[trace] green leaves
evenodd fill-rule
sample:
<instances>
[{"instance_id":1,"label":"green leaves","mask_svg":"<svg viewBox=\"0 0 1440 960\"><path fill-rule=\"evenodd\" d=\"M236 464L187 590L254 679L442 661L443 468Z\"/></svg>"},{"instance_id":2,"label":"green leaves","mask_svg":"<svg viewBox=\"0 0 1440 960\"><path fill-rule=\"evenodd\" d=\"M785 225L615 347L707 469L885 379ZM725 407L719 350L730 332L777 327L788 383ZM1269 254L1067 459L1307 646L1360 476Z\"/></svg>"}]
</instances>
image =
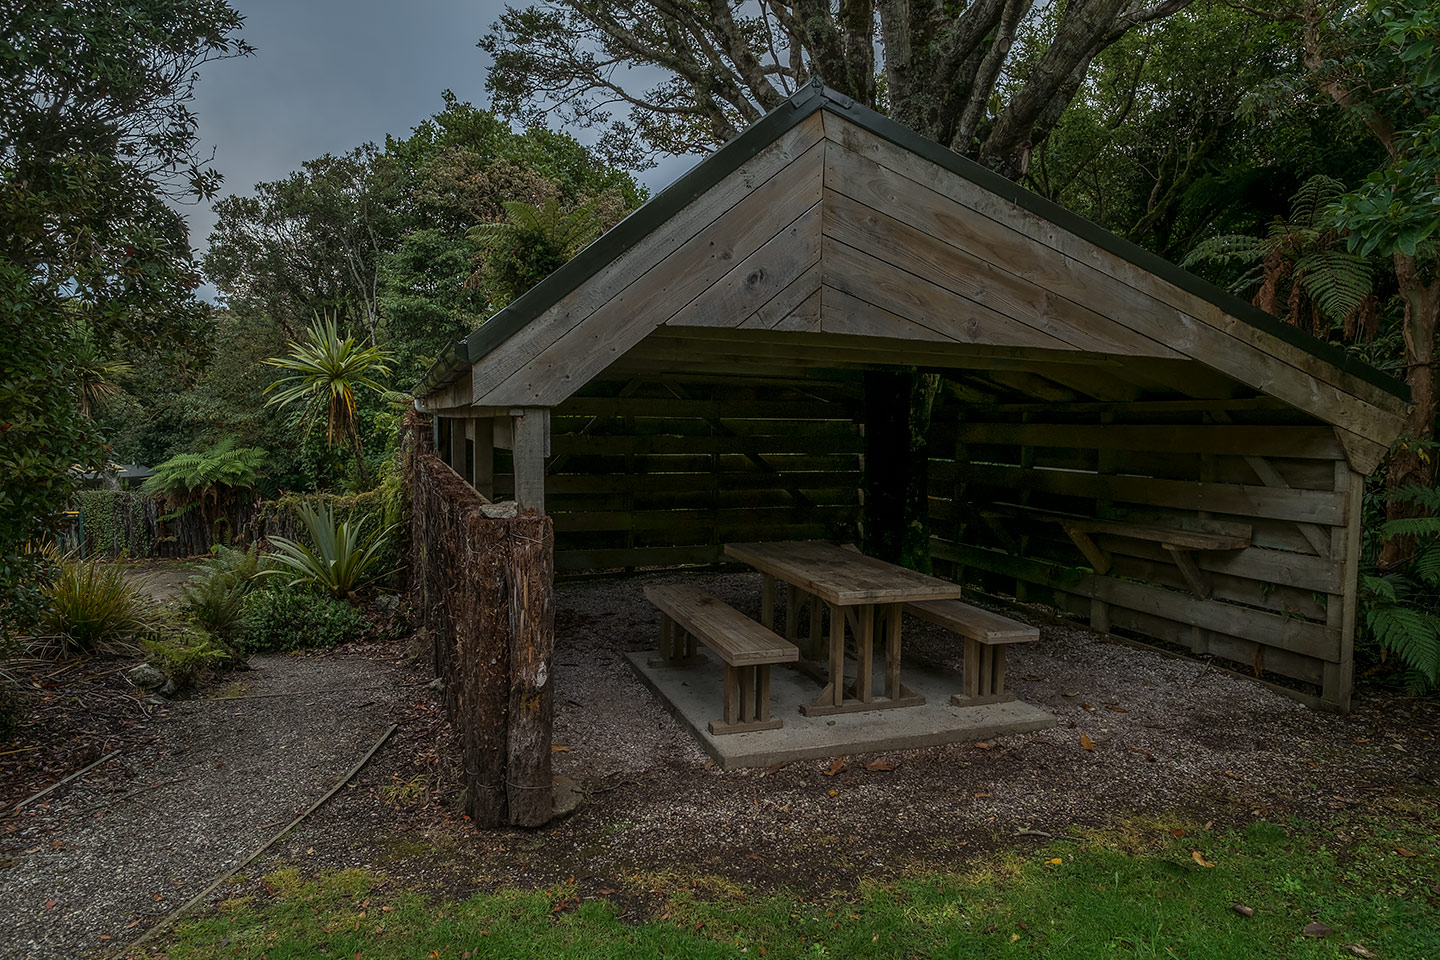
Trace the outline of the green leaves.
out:
<instances>
[{"instance_id":1,"label":"green leaves","mask_svg":"<svg viewBox=\"0 0 1440 960\"><path fill-rule=\"evenodd\" d=\"M222 495L231 491L253 488L259 481L266 457L265 450L252 447L235 448L233 439L227 438L201 453L180 453L156 466L154 475L142 485L142 492L164 494L174 510L169 516L174 516L208 500L217 504Z\"/></svg>"},{"instance_id":2,"label":"green leaves","mask_svg":"<svg viewBox=\"0 0 1440 960\"><path fill-rule=\"evenodd\" d=\"M266 557L274 564L266 573L284 573L283 567L296 574L290 585L309 583L339 597L348 597L361 587L382 575L384 571L371 572L383 556L393 525L366 536L364 532L365 520L336 522L332 506L326 504L318 509L302 502L297 508L313 546L278 536L270 537L270 545L276 549Z\"/></svg>"}]
</instances>

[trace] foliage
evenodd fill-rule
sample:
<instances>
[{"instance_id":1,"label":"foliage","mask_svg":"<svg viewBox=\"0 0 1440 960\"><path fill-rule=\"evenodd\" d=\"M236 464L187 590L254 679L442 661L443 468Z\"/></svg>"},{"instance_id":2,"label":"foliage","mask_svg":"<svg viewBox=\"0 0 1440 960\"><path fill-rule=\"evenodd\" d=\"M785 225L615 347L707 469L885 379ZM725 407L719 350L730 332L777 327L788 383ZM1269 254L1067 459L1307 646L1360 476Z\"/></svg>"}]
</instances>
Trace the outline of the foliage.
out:
<instances>
[{"instance_id":1,"label":"foliage","mask_svg":"<svg viewBox=\"0 0 1440 960\"><path fill-rule=\"evenodd\" d=\"M152 526L147 522L147 496L139 492L115 490L84 490L76 493L74 499L81 519L87 552L112 557L124 555L134 558L149 556L154 552L155 545Z\"/></svg>"},{"instance_id":2,"label":"foliage","mask_svg":"<svg viewBox=\"0 0 1440 960\"><path fill-rule=\"evenodd\" d=\"M207 311L192 297L197 278L183 219L166 200L214 193L220 179L196 154L195 116L189 109L199 66L210 60L244 54L250 49L235 37L242 18L223 0L139 0L121 5L95 0L55 3L0 0L5 42L0 47L0 272L0 424L6 425L0 460L0 603L6 633L25 628L39 608L39 570L24 545L48 534L73 487L72 466L99 467L99 438L81 414L80 378L75 365L75 323L83 323L103 348L120 340L134 345L165 340L198 349L196 333Z\"/></svg>"},{"instance_id":3,"label":"foliage","mask_svg":"<svg viewBox=\"0 0 1440 960\"><path fill-rule=\"evenodd\" d=\"M351 597L359 588L384 574L371 572L384 556L394 527L387 527L365 536L365 519L337 522L331 505L327 503L318 508L303 502L297 509L310 539L308 544L277 536L268 540L275 551L266 555L271 567L267 572L282 574L285 567L297 575L290 582L292 586L306 583L338 597Z\"/></svg>"},{"instance_id":4,"label":"foliage","mask_svg":"<svg viewBox=\"0 0 1440 960\"><path fill-rule=\"evenodd\" d=\"M292 868L265 877L273 898L235 897L210 915L183 921L162 949L171 960L218 960L222 957L305 956L317 952L386 960L432 955L492 958L762 957L772 960L808 958L989 957L1033 956L1077 960L1120 955L1248 960L1259 957L1330 958L1343 955L1421 958L1440 953L1440 926L1425 888L1440 867L1432 822L1390 829L1356 818L1332 823L1256 823L1233 830L1210 830L1194 825L1124 825L1115 836L980 854L957 872L889 877L842 896L804 899L785 892L761 893L694 871L636 877L635 890L664 890L663 917L621 916L626 890L613 901L585 896L573 883L542 890L500 890L446 903L388 878L354 869L305 877ZM1317 919L1335 930L1328 938L1305 937L1300 932ZM383 923L358 919L378 902L386 906ZM1236 902L1253 908L1253 917L1231 909ZM1366 953L1345 952L1340 944L1360 944Z\"/></svg>"},{"instance_id":5,"label":"foliage","mask_svg":"<svg viewBox=\"0 0 1440 960\"><path fill-rule=\"evenodd\" d=\"M200 625L172 617L161 619L140 642L141 647L167 677L181 689L193 686L211 676L234 656L232 652L212 636Z\"/></svg>"},{"instance_id":6,"label":"foliage","mask_svg":"<svg viewBox=\"0 0 1440 960\"><path fill-rule=\"evenodd\" d=\"M239 491L254 489L259 481L266 456L265 450L248 447L235 447L232 439L226 438L203 452L178 454L154 468L155 472L142 486L142 492L163 495L170 506L172 517L198 506L203 515L210 516L227 496Z\"/></svg>"},{"instance_id":7,"label":"foliage","mask_svg":"<svg viewBox=\"0 0 1440 960\"><path fill-rule=\"evenodd\" d=\"M1440 686L1440 515L1440 490L1430 486L1412 485L1392 491L1388 497L1421 507L1422 515L1397 517L1382 524L1378 534L1385 541L1402 535L1416 541L1411 558L1403 568L1388 571L1378 570L1363 575L1360 583L1365 629L1383 650L1394 653L1406 668L1408 684L1418 692Z\"/></svg>"},{"instance_id":8,"label":"foliage","mask_svg":"<svg viewBox=\"0 0 1440 960\"><path fill-rule=\"evenodd\" d=\"M40 626L45 638L56 640L62 653L91 653L124 647L143 637L153 622L149 602L118 565L97 560L65 559L60 563L56 577L46 588L46 607L41 615Z\"/></svg>"},{"instance_id":9,"label":"foliage","mask_svg":"<svg viewBox=\"0 0 1440 960\"><path fill-rule=\"evenodd\" d=\"M551 197L540 208L517 200L503 202L507 220L482 223L470 229L468 237L478 243L485 254L485 272L495 286L491 304L499 308L519 296L557 269L597 237L603 226L593 204L583 204L568 211L563 209L558 199Z\"/></svg>"},{"instance_id":10,"label":"foliage","mask_svg":"<svg viewBox=\"0 0 1440 960\"><path fill-rule=\"evenodd\" d=\"M71 351L71 359L76 379L75 394L78 398L80 414L89 420L93 413L113 402L124 393L119 381L133 372L133 365L125 360L107 358L96 341L93 332L83 326L77 331Z\"/></svg>"},{"instance_id":11,"label":"foliage","mask_svg":"<svg viewBox=\"0 0 1440 960\"><path fill-rule=\"evenodd\" d=\"M253 545L246 551L218 545L212 546L211 555L203 564L201 572L191 578L181 589L180 605L194 622L213 635L232 641L238 633L244 598L248 595L259 572L260 549Z\"/></svg>"},{"instance_id":12,"label":"foliage","mask_svg":"<svg viewBox=\"0 0 1440 960\"><path fill-rule=\"evenodd\" d=\"M367 628L362 612L348 602L311 589L289 585L263 585L244 598L239 633L242 645L250 651L287 651L304 648L330 646L360 638Z\"/></svg>"},{"instance_id":13,"label":"foliage","mask_svg":"<svg viewBox=\"0 0 1440 960\"><path fill-rule=\"evenodd\" d=\"M1182 264L1188 268L1199 263L1238 264L1244 271L1230 285L1236 293L1253 293L1255 305L1325 339L1334 326L1342 327L1346 336L1374 336L1379 317L1379 305L1375 294L1371 263L1366 257L1348 250L1329 210L1346 189L1342 183L1327 176L1317 175L1308 179L1292 199L1289 220L1277 219L1270 224L1266 236L1216 235L1196 245Z\"/></svg>"},{"instance_id":14,"label":"foliage","mask_svg":"<svg viewBox=\"0 0 1440 960\"><path fill-rule=\"evenodd\" d=\"M298 405L305 409L304 418L311 422L323 407L327 423L327 442L333 444L337 432L350 440L362 483L365 479L364 455L357 422L356 391L363 387L383 396L388 388L376 378L390 373L386 354L379 347L358 345L351 337L341 337L334 317L322 319L318 315L309 330L307 341L290 341L288 356L267 359L265 363L289 372L287 376L271 384L264 392L273 393L266 405L285 406Z\"/></svg>"}]
</instances>

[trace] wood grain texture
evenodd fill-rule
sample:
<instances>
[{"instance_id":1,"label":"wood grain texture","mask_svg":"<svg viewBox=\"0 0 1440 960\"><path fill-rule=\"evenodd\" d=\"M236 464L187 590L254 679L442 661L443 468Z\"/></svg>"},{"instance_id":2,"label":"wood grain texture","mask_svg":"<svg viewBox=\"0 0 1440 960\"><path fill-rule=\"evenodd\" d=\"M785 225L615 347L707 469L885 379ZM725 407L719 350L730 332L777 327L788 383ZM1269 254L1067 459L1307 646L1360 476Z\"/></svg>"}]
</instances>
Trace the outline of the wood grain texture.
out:
<instances>
[{"instance_id":1,"label":"wood grain texture","mask_svg":"<svg viewBox=\"0 0 1440 960\"><path fill-rule=\"evenodd\" d=\"M813 541L726 543L725 555L793 585L835 606L846 606L958 597L962 591L954 584L871 558L829 543Z\"/></svg>"},{"instance_id":2,"label":"wood grain texture","mask_svg":"<svg viewBox=\"0 0 1440 960\"><path fill-rule=\"evenodd\" d=\"M644 593L648 600L732 666L747 666L798 661L798 648L770 630L695 586L686 584L646 586Z\"/></svg>"}]
</instances>

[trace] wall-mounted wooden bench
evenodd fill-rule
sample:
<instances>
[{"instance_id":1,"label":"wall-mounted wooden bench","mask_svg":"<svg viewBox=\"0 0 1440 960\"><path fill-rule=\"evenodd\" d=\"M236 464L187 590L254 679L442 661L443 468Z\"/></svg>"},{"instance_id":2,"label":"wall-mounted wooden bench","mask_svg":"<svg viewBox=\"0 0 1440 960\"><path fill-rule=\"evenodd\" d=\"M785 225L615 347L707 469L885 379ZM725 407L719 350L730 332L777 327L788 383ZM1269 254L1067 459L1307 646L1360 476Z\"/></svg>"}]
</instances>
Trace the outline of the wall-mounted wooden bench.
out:
<instances>
[{"instance_id":1,"label":"wall-mounted wooden bench","mask_svg":"<svg viewBox=\"0 0 1440 960\"><path fill-rule=\"evenodd\" d=\"M904 612L945 628L961 636L965 641L962 679L964 692L951 697L951 703L957 707L1004 702L1016 699L1005 687L1005 673L1006 649L1009 644L1034 641L1040 636L1038 628L968 604L958 600L937 600L905 603Z\"/></svg>"},{"instance_id":2,"label":"wall-mounted wooden bench","mask_svg":"<svg viewBox=\"0 0 1440 960\"><path fill-rule=\"evenodd\" d=\"M1207 600L1214 588L1190 555L1192 551L1224 551L1242 549L1251 546L1251 537L1175 529L1122 521L1086 517L1010 503L997 503L993 505L1008 513L1024 515L1039 521L1058 524L1081 552L1097 574L1105 575L1112 565L1111 556L1092 539L1091 534L1100 533L1160 543L1178 567L1196 597Z\"/></svg>"},{"instance_id":3,"label":"wall-mounted wooden bench","mask_svg":"<svg viewBox=\"0 0 1440 960\"><path fill-rule=\"evenodd\" d=\"M708 723L712 735L781 728L782 720L770 716L770 665L799 660L798 647L697 587L677 584L645 587L645 596L661 613L660 657L650 661L651 666L683 666L701 660L695 644L706 646L724 662L723 720Z\"/></svg>"}]
</instances>

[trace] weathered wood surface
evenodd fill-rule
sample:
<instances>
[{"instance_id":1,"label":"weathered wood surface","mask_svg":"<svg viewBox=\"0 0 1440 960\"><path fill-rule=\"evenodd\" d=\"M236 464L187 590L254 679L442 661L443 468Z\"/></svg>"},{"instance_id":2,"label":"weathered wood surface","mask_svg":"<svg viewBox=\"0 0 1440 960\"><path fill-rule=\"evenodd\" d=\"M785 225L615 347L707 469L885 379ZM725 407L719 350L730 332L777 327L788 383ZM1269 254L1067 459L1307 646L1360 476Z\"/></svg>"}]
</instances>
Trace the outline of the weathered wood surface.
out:
<instances>
[{"instance_id":1,"label":"weathered wood surface","mask_svg":"<svg viewBox=\"0 0 1440 960\"><path fill-rule=\"evenodd\" d=\"M507 525L509 563L506 569L509 649L509 697L506 784L509 823L526 828L543 825L554 816L551 764L551 738L553 723L553 685L552 680L554 637L553 566L553 526L542 517L517 517Z\"/></svg>"},{"instance_id":2,"label":"weathered wood surface","mask_svg":"<svg viewBox=\"0 0 1440 960\"><path fill-rule=\"evenodd\" d=\"M1230 535L1159 527L1150 525L1092 518L1025 505L995 502L993 508L1003 514L1026 514L1042 522L1054 523L1063 527L1089 533L1104 533L1161 543L1185 550L1203 550L1226 551L1246 548L1252 543L1249 536Z\"/></svg>"},{"instance_id":3,"label":"weathered wood surface","mask_svg":"<svg viewBox=\"0 0 1440 960\"><path fill-rule=\"evenodd\" d=\"M644 591L647 599L731 666L752 666L757 664L795 662L800 658L798 648L763 625L753 620L696 586L684 584L647 586Z\"/></svg>"},{"instance_id":4,"label":"weathered wood surface","mask_svg":"<svg viewBox=\"0 0 1440 960\"><path fill-rule=\"evenodd\" d=\"M725 555L793 585L831 604L844 606L960 597L961 588L952 583L874 559L830 543L815 541L731 543L725 545Z\"/></svg>"},{"instance_id":5,"label":"weathered wood surface","mask_svg":"<svg viewBox=\"0 0 1440 960\"><path fill-rule=\"evenodd\" d=\"M1025 642L1039 640L1039 628L955 599L927 601L914 601L904 604L904 612L983 644Z\"/></svg>"}]
</instances>

